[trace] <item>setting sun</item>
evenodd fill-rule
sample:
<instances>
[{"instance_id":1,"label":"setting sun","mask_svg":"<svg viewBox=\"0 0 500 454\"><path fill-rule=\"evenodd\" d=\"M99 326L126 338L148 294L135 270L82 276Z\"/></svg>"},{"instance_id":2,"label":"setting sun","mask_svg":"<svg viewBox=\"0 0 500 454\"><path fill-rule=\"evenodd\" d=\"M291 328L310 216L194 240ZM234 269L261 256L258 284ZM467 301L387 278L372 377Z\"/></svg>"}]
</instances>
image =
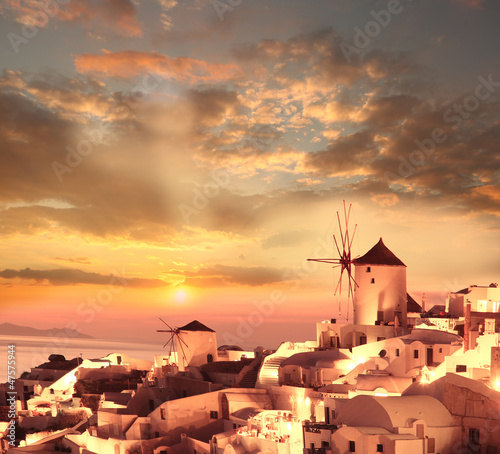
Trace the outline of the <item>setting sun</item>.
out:
<instances>
[{"instance_id":1,"label":"setting sun","mask_svg":"<svg viewBox=\"0 0 500 454\"><path fill-rule=\"evenodd\" d=\"M187 293L183 290L178 290L176 293L175 298L178 303L182 303L186 300L187 296Z\"/></svg>"}]
</instances>

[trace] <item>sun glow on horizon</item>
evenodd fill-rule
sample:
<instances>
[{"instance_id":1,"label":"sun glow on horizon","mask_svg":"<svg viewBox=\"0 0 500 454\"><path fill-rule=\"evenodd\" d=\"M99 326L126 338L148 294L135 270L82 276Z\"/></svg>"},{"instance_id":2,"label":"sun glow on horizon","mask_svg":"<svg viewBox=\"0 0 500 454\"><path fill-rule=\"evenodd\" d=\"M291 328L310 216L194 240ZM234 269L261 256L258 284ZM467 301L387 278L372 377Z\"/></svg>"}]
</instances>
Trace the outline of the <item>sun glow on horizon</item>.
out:
<instances>
[{"instance_id":1,"label":"sun glow on horizon","mask_svg":"<svg viewBox=\"0 0 500 454\"><path fill-rule=\"evenodd\" d=\"M187 291L180 289L182 290L178 290L175 295L175 299L177 303L181 304L185 302L188 296L186 292Z\"/></svg>"}]
</instances>

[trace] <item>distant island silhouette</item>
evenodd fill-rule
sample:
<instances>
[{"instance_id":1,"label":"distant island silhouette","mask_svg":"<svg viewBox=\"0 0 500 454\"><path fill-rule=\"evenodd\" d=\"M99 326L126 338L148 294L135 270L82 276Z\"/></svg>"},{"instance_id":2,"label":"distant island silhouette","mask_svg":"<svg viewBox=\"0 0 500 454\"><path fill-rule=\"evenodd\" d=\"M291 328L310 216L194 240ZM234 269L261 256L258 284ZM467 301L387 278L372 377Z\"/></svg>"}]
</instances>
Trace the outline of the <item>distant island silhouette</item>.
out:
<instances>
[{"instance_id":1,"label":"distant island silhouette","mask_svg":"<svg viewBox=\"0 0 500 454\"><path fill-rule=\"evenodd\" d=\"M70 338L79 338L94 339L94 337L79 332L79 331L67 328L38 329L31 327L17 325L9 323L0 324L0 335L25 336L33 336L56 337L66 336Z\"/></svg>"}]
</instances>

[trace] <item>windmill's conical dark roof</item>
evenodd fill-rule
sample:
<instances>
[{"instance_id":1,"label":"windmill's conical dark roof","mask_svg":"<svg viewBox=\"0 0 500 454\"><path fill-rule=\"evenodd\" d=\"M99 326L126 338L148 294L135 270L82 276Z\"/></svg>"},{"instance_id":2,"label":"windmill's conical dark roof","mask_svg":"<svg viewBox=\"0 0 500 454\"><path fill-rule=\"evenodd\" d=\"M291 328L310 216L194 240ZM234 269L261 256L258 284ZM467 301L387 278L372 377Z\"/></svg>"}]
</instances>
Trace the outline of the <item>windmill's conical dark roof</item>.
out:
<instances>
[{"instance_id":1,"label":"windmill's conical dark roof","mask_svg":"<svg viewBox=\"0 0 500 454\"><path fill-rule=\"evenodd\" d=\"M411 295L407 293L407 312L415 312L419 313L422 312L422 308L415 300Z\"/></svg>"},{"instance_id":2,"label":"windmill's conical dark roof","mask_svg":"<svg viewBox=\"0 0 500 454\"><path fill-rule=\"evenodd\" d=\"M401 266L407 266L399 259L386 247L381 238L380 238L379 242L363 256L353 260L354 265L378 265Z\"/></svg>"},{"instance_id":3,"label":"windmill's conical dark roof","mask_svg":"<svg viewBox=\"0 0 500 454\"><path fill-rule=\"evenodd\" d=\"M189 331L198 331L215 332L215 331L209 328L200 322L196 320L195 320L191 322L182 327L177 328L180 330Z\"/></svg>"}]
</instances>

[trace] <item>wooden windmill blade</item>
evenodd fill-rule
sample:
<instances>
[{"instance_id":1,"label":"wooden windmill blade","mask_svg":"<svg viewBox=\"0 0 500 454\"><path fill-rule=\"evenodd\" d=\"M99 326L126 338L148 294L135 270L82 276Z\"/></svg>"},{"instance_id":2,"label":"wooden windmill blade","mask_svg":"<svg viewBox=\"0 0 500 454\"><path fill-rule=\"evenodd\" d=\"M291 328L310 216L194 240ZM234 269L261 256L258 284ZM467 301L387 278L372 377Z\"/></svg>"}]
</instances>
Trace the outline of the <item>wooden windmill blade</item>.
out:
<instances>
[{"instance_id":1,"label":"wooden windmill blade","mask_svg":"<svg viewBox=\"0 0 500 454\"><path fill-rule=\"evenodd\" d=\"M170 333L170 337L164 345L163 348L169 345L169 357L171 357L172 351L175 351L177 355L177 361L179 361L181 356L183 361L183 367L185 362L187 362L187 357L184 348L182 344L184 344L189 351L189 348L185 341L181 337L181 333L187 333L187 331L183 331L176 327L176 328L172 327L165 321L160 317L158 318L170 329L157 330L157 332L164 333Z\"/></svg>"},{"instance_id":2,"label":"wooden windmill blade","mask_svg":"<svg viewBox=\"0 0 500 454\"><path fill-rule=\"evenodd\" d=\"M160 317L158 317L169 329L169 331L163 330L157 330L157 332L166 332L173 331L173 328L166 322Z\"/></svg>"},{"instance_id":3,"label":"wooden windmill blade","mask_svg":"<svg viewBox=\"0 0 500 454\"><path fill-rule=\"evenodd\" d=\"M187 357L185 353L184 349L182 345L183 343L189 350L189 347L188 346L180 336L180 334L178 334L177 337L177 344L178 348L180 345L183 357L183 361L186 361L187 363Z\"/></svg>"},{"instance_id":4,"label":"wooden windmill blade","mask_svg":"<svg viewBox=\"0 0 500 454\"><path fill-rule=\"evenodd\" d=\"M343 202L343 223L340 214L337 210L337 220L340 239L333 235L333 240L338 254L338 258L316 259L306 259L312 261L335 265L331 268L340 268L340 275L335 288L334 295L342 295L342 283L347 278L347 292L348 312L349 310L349 303L353 303L355 288L359 287L354 278L352 267L354 260L351 253L357 225L354 225L354 229L351 236L349 226L352 207L351 203L347 209L345 199ZM341 302L339 299L339 314L341 311Z\"/></svg>"},{"instance_id":5,"label":"wooden windmill blade","mask_svg":"<svg viewBox=\"0 0 500 454\"><path fill-rule=\"evenodd\" d=\"M176 329L172 328L169 324L160 317L158 318L170 329L164 330L157 330L157 332L162 333L170 333L170 337L165 343L162 348L165 348L168 344L169 346L169 359L171 356L172 352L174 349L174 338L176 334Z\"/></svg>"},{"instance_id":6,"label":"wooden windmill blade","mask_svg":"<svg viewBox=\"0 0 500 454\"><path fill-rule=\"evenodd\" d=\"M169 340L167 340L167 341L163 346L164 349L168 344L173 342L173 335L172 333ZM171 352L171 348L169 351L169 356Z\"/></svg>"}]
</instances>

